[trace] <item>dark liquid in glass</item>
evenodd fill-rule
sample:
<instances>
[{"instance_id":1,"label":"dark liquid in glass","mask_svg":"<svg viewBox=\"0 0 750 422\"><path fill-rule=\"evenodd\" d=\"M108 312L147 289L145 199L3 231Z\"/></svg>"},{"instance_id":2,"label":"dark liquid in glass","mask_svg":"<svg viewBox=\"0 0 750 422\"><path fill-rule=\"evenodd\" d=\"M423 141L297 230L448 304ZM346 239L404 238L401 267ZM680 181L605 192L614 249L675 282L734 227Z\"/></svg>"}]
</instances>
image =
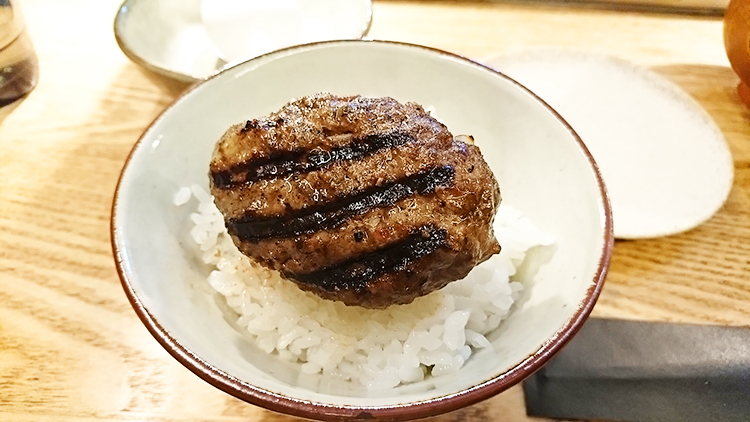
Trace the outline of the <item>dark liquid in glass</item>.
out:
<instances>
[{"instance_id":1,"label":"dark liquid in glass","mask_svg":"<svg viewBox=\"0 0 750 422\"><path fill-rule=\"evenodd\" d=\"M23 97L33 89L38 79L38 63L36 55L27 32L24 30L8 44L4 46L0 46L0 108L8 105Z\"/></svg>"}]
</instances>

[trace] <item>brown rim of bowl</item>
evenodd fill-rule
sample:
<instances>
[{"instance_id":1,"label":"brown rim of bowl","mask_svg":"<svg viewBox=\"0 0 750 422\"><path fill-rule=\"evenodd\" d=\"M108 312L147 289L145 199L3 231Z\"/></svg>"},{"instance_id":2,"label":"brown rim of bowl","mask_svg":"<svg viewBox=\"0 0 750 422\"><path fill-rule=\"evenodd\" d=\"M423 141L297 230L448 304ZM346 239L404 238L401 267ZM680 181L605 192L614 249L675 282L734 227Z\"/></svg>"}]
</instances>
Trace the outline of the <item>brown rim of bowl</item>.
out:
<instances>
[{"instance_id":1,"label":"brown rim of bowl","mask_svg":"<svg viewBox=\"0 0 750 422\"><path fill-rule=\"evenodd\" d=\"M589 164L598 186L605 220L603 246L597 270L582 302L572 317L546 342L535 352L506 372L465 390L435 398L411 403L388 406L337 406L291 398L250 385L216 368L186 348L155 320L136 295L122 265L122 257L116 241L116 229L115 225L120 186L133 154L153 125L179 101L205 82L198 83L187 89L156 117L137 141L127 158L120 175L113 200L110 224L111 242L117 270L127 297L138 316L152 335L174 358L202 379L217 388L246 402L279 412L300 417L326 420L346 418L358 418L396 420L419 419L444 413L468 406L489 398L509 388L535 372L566 344L579 330L591 312L599 296L608 270L614 244L612 213L610 202L601 174L592 156L581 139L567 122L543 100L515 80L491 68L456 54L430 47L393 41L340 40L313 43L285 48L242 63L246 63L275 54L324 45L370 43L393 45L421 50L456 59L492 72L515 85L533 97L561 123L574 138Z\"/></svg>"},{"instance_id":2,"label":"brown rim of bowl","mask_svg":"<svg viewBox=\"0 0 750 422\"><path fill-rule=\"evenodd\" d=\"M119 30L121 16L125 15L123 11L128 4L138 0L124 0L119 6L113 22L113 30L116 42L121 51L132 61L137 64L150 71L183 83L193 84L197 82L205 80L226 69L253 59L258 58L256 57L239 62L226 62L222 67L216 68L213 74L203 78L179 72L175 70L165 68L151 63L137 54L135 52L121 35ZM360 39L351 41L360 41L367 36L371 28L373 18L372 1L370 0L366 25L360 36ZM217 64L222 59L217 54ZM272 52L257 57L261 57L273 53ZM325 42L336 42L336 40Z\"/></svg>"}]
</instances>

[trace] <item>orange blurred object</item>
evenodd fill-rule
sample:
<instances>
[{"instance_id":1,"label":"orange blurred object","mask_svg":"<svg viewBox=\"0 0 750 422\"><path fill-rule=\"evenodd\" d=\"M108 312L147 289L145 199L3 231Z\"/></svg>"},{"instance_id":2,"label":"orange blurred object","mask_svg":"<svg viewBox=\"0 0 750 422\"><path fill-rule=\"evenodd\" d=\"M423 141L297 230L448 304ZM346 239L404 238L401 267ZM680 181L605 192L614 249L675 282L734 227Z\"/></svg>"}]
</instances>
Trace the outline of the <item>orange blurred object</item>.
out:
<instances>
[{"instance_id":1,"label":"orange blurred object","mask_svg":"<svg viewBox=\"0 0 750 422\"><path fill-rule=\"evenodd\" d=\"M724 19L724 43L728 58L733 69L739 77L741 81L738 87L738 93L741 99L746 105L750 107L750 0L731 0L725 12Z\"/></svg>"}]
</instances>

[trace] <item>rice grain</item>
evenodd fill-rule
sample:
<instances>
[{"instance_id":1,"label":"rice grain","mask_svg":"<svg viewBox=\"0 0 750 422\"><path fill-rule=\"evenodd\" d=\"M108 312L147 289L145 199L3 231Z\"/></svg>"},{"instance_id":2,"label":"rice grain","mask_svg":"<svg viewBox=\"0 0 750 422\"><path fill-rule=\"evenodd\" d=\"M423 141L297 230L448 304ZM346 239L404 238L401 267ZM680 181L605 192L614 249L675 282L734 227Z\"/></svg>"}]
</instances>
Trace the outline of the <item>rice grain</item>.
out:
<instances>
[{"instance_id":1,"label":"rice grain","mask_svg":"<svg viewBox=\"0 0 750 422\"><path fill-rule=\"evenodd\" d=\"M320 374L337 379L359 382L369 390L382 390L457 371L470 359L475 350L492 347L486 335L498 327L522 292L523 284L510 280L530 248L554 243L554 236L539 230L516 210L501 204L496 217L496 233L503 251L476 267L466 278L451 283L444 288L405 305L396 305L381 310L365 309L323 299L302 290L277 274L257 265L239 252L226 232L222 216L214 205L211 196L199 186L193 185L179 190L174 197L175 205L181 206L189 203L191 196L197 200L197 211L191 214L190 234L202 252L200 259L212 268L207 283L224 298L234 313L233 317L256 348L270 354L276 354L282 359L299 363L302 374Z\"/></svg>"}]
</instances>

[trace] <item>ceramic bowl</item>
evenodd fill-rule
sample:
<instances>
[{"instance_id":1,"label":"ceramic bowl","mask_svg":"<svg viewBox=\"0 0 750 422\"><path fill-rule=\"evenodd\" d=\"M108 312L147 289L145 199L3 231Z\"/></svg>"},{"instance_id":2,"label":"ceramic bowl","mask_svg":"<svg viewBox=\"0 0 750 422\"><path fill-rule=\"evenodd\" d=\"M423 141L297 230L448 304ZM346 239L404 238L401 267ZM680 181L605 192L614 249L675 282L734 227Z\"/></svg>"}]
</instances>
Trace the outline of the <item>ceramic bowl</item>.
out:
<instances>
[{"instance_id":1,"label":"ceramic bowl","mask_svg":"<svg viewBox=\"0 0 750 422\"><path fill-rule=\"evenodd\" d=\"M223 0L124 0L117 14L114 23L114 32L118 45L128 58L151 72L178 82L191 83L204 79L225 67L231 66L237 59L247 60L260 51L265 53L279 46L295 45L299 40L307 42L337 39L356 39L365 36L369 29L371 20L371 0L328 0L315 3L320 8L327 6L336 9L336 2L343 2L347 5L345 13L322 13L311 17L314 21L309 22L290 39L274 41L278 34L261 32L257 29L260 25L250 19L245 26L237 18L252 16L250 5L260 3ZM298 4L297 0L287 0L283 2L266 2L269 9L278 9L279 14L289 14L289 9ZM271 10L263 22L273 23L269 30L284 28L285 20L276 18ZM302 25L295 25L278 33L285 34Z\"/></svg>"},{"instance_id":2,"label":"ceramic bowl","mask_svg":"<svg viewBox=\"0 0 750 422\"><path fill-rule=\"evenodd\" d=\"M292 415L320 419L348 417L406 419L436 415L483 400L506 389L530 375L566 344L586 320L599 294L607 270L613 246L612 217L606 191L594 161L577 135L554 110L518 83L486 67L451 54L415 45L368 41L339 41L299 46L281 50L232 67L191 88L163 112L142 135L126 162L115 195L111 224L113 250L123 286L135 310L150 332L176 359L208 383L247 402ZM212 296L194 286L205 285L208 272L202 265L188 235L190 210L173 206L174 193L182 186L197 184L207 189L207 169L214 144L230 125L277 110L291 99L324 91L340 95L390 96L402 102L412 101L434 108L435 114L455 134L472 134L499 181L504 200L557 239L551 252L527 254L530 270L519 280L527 286L506 320L490 336L492 351L485 349L473 355L458 372L381 392L370 392L354 386L344 394L314 390L295 384L300 370L258 350L229 323Z\"/></svg>"}]
</instances>

